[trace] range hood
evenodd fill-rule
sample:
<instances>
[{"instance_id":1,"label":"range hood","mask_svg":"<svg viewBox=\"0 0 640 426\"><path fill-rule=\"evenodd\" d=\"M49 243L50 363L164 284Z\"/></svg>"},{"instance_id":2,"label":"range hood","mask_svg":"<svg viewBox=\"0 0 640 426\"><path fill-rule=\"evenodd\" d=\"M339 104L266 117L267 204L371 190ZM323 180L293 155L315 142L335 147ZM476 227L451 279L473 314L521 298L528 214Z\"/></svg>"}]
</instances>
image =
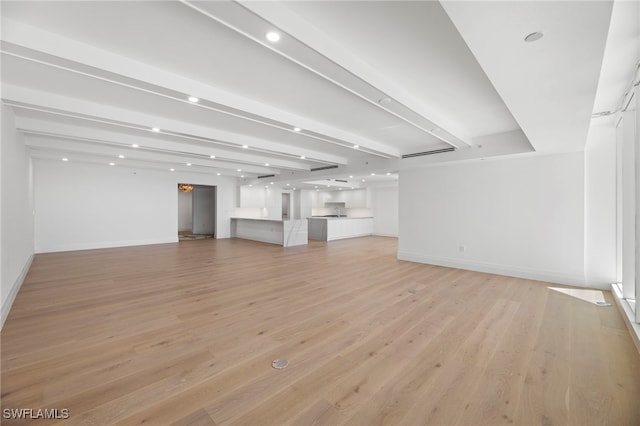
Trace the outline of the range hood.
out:
<instances>
[{"instance_id":1,"label":"range hood","mask_svg":"<svg viewBox=\"0 0 640 426\"><path fill-rule=\"evenodd\" d=\"M344 202L325 202L324 204L325 208L346 208L346 203Z\"/></svg>"}]
</instances>

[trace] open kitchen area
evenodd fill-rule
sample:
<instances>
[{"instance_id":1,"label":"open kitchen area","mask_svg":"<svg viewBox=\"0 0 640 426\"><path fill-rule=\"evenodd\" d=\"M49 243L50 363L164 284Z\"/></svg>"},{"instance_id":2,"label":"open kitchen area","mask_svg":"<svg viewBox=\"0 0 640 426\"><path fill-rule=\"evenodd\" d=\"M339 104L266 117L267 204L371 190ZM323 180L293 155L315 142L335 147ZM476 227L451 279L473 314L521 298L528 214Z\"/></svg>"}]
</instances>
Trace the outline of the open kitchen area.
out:
<instances>
[{"instance_id":1,"label":"open kitchen area","mask_svg":"<svg viewBox=\"0 0 640 426\"><path fill-rule=\"evenodd\" d=\"M240 238L281 245L285 247L304 245L310 240L330 241L342 239L375 235L388 236L397 236L398 228L398 216L397 199L398 195L397 174L388 172L379 174L369 173L369 179L351 176L306 182L280 182L270 181L266 184L256 183L240 184L237 188L237 198L238 206L231 218L231 238Z\"/></svg>"}]
</instances>

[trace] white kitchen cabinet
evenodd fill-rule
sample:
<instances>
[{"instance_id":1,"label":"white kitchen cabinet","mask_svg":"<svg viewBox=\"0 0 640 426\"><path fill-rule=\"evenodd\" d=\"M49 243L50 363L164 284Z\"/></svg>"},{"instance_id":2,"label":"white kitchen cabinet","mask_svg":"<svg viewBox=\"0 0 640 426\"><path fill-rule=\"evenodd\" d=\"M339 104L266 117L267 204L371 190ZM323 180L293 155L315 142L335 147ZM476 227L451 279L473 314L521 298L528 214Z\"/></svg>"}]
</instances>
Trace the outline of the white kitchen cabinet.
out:
<instances>
[{"instance_id":1,"label":"white kitchen cabinet","mask_svg":"<svg viewBox=\"0 0 640 426\"><path fill-rule=\"evenodd\" d=\"M317 208L317 192L314 190L300 190L301 208L301 218L311 217L312 213L312 209Z\"/></svg>"},{"instance_id":2,"label":"white kitchen cabinet","mask_svg":"<svg viewBox=\"0 0 640 426\"><path fill-rule=\"evenodd\" d=\"M373 235L373 218L308 218L309 224L308 230L309 239L328 241Z\"/></svg>"},{"instance_id":3,"label":"white kitchen cabinet","mask_svg":"<svg viewBox=\"0 0 640 426\"><path fill-rule=\"evenodd\" d=\"M318 201L319 207L324 207L325 203L329 202L333 202L333 195L331 191L322 191L318 192Z\"/></svg>"},{"instance_id":4,"label":"white kitchen cabinet","mask_svg":"<svg viewBox=\"0 0 640 426\"><path fill-rule=\"evenodd\" d=\"M333 197L332 201L335 202L342 202L346 203L348 196L348 194L352 191L350 190L336 190L338 191L333 191Z\"/></svg>"},{"instance_id":5,"label":"white kitchen cabinet","mask_svg":"<svg viewBox=\"0 0 640 426\"><path fill-rule=\"evenodd\" d=\"M316 196L312 205L313 208L324 208L326 203L336 203L340 202L345 203L345 208L368 208L367 189L363 188L361 189L356 189L352 190L348 189L340 191L341 190L323 190L315 192Z\"/></svg>"},{"instance_id":6,"label":"white kitchen cabinet","mask_svg":"<svg viewBox=\"0 0 640 426\"><path fill-rule=\"evenodd\" d=\"M245 185L240 187L240 207L245 208L263 208L267 206L266 199L265 189L261 187L252 187Z\"/></svg>"}]
</instances>

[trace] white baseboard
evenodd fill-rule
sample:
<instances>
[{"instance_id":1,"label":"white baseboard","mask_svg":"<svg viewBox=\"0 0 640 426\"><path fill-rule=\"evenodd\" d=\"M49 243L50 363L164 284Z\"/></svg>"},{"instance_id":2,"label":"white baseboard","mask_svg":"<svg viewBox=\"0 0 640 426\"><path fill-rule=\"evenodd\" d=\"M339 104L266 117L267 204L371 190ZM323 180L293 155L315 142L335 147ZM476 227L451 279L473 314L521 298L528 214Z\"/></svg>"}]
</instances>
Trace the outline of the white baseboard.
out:
<instances>
[{"instance_id":1,"label":"white baseboard","mask_svg":"<svg viewBox=\"0 0 640 426\"><path fill-rule=\"evenodd\" d=\"M36 253L44 253L57 252L72 251L122 247L148 245L171 243L178 243L178 236L177 236L170 238L161 238L138 240L131 240L111 241L87 243L67 244L52 246L42 246L36 247Z\"/></svg>"},{"instance_id":2,"label":"white baseboard","mask_svg":"<svg viewBox=\"0 0 640 426\"><path fill-rule=\"evenodd\" d=\"M12 286L10 291L3 303L1 308L0 315L0 330L1 330L10 311L14 301L24 281L34 259L34 255L30 255L28 259L23 268L20 274L16 279Z\"/></svg>"},{"instance_id":3,"label":"white baseboard","mask_svg":"<svg viewBox=\"0 0 640 426\"><path fill-rule=\"evenodd\" d=\"M532 269L509 265L502 265L478 261L431 256L408 252L398 251L398 259L420 263L430 264L454 268L514 277L567 285L582 287L586 287L584 277L552 271L544 271ZM601 287L604 289L609 287Z\"/></svg>"},{"instance_id":4,"label":"white baseboard","mask_svg":"<svg viewBox=\"0 0 640 426\"><path fill-rule=\"evenodd\" d=\"M398 236L397 234L383 233L376 233L372 234L375 236L388 237L392 237L397 238Z\"/></svg>"},{"instance_id":5,"label":"white baseboard","mask_svg":"<svg viewBox=\"0 0 640 426\"><path fill-rule=\"evenodd\" d=\"M631 308L620 292L615 284L611 284L611 291L615 302L621 314L622 315L636 347L640 354L640 325L635 320L635 315ZM638 309L638 305L636 305L636 309Z\"/></svg>"}]
</instances>

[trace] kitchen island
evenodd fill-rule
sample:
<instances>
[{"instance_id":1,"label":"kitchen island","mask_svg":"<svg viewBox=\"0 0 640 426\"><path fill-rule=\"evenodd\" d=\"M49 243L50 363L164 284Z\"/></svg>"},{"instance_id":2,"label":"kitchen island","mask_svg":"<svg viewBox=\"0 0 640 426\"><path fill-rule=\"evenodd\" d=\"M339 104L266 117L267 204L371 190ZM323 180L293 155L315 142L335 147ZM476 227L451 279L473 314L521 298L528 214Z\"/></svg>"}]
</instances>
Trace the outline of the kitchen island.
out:
<instances>
[{"instance_id":1,"label":"kitchen island","mask_svg":"<svg viewBox=\"0 0 640 426\"><path fill-rule=\"evenodd\" d=\"M308 220L308 238L316 240L327 241L358 237L373 235L373 217L358 218L342 217L311 217L306 220Z\"/></svg>"},{"instance_id":2,"label":"kitchen island","mask_svg":"<svg viewBox=\"0 0 640 426\"><path fill-rule=\"evenodd\" d=\"M289 220L262 218L238 217L231 217L231 237L251 240L281 245L287 247L308 244L308 225L306 220Z\"/></svg>"}]
</instances>

